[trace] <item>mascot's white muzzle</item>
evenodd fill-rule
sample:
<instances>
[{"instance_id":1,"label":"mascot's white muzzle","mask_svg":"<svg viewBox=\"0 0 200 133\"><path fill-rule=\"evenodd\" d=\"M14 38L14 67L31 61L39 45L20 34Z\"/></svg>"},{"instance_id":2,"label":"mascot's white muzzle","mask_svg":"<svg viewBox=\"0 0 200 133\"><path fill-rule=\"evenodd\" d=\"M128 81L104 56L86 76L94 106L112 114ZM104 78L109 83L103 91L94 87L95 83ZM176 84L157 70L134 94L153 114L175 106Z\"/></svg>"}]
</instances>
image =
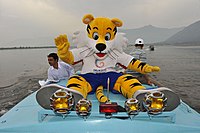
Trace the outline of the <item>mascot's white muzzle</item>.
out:
<instances>
[{"instance_id":1,"label":"mascot's white muzzle","mask_svg":"<svg viewBox=\"0 0 200 133\"><path fill-rule=\"evenodd\" d=\"M102 58L107 54L103 52L106 48L107 47L106 44L102 43L98 43L98 45L97 43L95 47L98 52L99 53L96 53L97 56L101 58Z\"/></svg>"},{"instance_id":2,"label":"mascot's white muzzle","mask_svg":"<svg viewBox=\"0 0 200 133\"><path fill-rule=\"evenodd\" d=\"M91 50L95 53L92 55L96 56L94 57L100 60L105 59L109 53L110 49L111 49L113 44L113 40L102 42L104 41L99 41L91 39L89 39L88 46L88 47L93 49Z\"/></svg>"}]
</instances>

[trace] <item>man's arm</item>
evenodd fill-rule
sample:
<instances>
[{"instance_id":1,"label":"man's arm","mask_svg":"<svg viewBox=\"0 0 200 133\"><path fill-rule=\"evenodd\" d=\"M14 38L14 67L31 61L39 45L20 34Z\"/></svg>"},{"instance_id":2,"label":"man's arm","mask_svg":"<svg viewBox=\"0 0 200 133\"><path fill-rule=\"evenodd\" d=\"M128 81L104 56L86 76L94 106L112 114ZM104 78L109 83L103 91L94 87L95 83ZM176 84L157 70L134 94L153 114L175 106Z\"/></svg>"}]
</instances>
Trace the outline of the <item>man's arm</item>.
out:
<instances>
[{"instance_id":1,"label":"man's arm","mask_svg":"<svg viewBox=\"0 0 200 133\"><path fill-rule=\"evenodd\" d=\"M48 80L54 80L52 72L49 68L48 71Z\"/></svg>"},{"instance_id":2,"label":"man's arm","mask_svg":"<svg viewBox=\"0 0 200 133\"><path fill-rule=\"evenodd\" d=\"M73 75L74 75L74 68L70 65L66 63L62 62L61 63L64 68L66 72L67 71L69 77Z\"/></svg>"}]
</instances>

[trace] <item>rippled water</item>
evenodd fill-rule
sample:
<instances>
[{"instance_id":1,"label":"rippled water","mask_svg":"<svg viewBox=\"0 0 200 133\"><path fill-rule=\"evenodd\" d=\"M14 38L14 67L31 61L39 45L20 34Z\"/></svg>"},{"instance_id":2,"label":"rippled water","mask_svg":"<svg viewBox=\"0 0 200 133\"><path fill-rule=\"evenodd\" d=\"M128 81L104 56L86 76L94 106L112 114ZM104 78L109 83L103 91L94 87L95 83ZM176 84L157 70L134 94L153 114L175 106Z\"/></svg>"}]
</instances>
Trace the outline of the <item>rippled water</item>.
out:
<instances>
[{"instance_id":1,"label":"rippled water","mask_svg":"<svg viewBox=\"0 0 200 133\"><path fill-rule=\"evenodd\" d=\"M54 48L51 48L47 49L20 49L4 50L0 50L0 62L1 60L0 67L0 88L11 84L17 80L17 77L23 76L29 74L40 72L46 70L49 66L47 62L47 55L51 52L56 52L56 49Z\"/></svg>"},{"instance_id":2,"label":"rippled water","mask_svg":"<svg viewBox=\"0 0 200 133\"><path fill-rule=\"evenodd\" d=\"M181 99L187 103L199 112L200 112L200 59L200 46L159 46L161 47L156 47L156 50L152 52L147 52L148 54L148 60L150 64L160 66L161 70L158 74L155 74L158 81L162 83L176 92L181 98Z\"/></svg>"},{"instance_id":3,"label":"rippled water","mask_svg":"<svg viewBox=\"0 0 200 133\"><path fill-rule=\"evenodd\" d=\"M200 112L200 58L200 46L155 46L155 51L146 51L149 64L159 66L162 70L158 73L152 73L151 75L167 87L175 91L181 98L184 101L199 112ZM56 49L20 49L16 50L0 50L0 91L1 95L0 98L1 108L4 108L5 105L7 108L12 106L29 93L24 93L27 91L33 90L33 91L38 89L37 82L40 77L29 76L37 73L41 74L41 78L45 78L46 75L43 75L46 71L49 66L46 59L47 54L51 52L55 52ZM20 84L15 86L15 88L11 87L5 87L14 84ZM128 47L127 52L128 52L134 47ZM17 80L17 77L20 77L20 80ZM20 82L25 82L22 84L18 83Z\"/></svg>"}]
</instances>

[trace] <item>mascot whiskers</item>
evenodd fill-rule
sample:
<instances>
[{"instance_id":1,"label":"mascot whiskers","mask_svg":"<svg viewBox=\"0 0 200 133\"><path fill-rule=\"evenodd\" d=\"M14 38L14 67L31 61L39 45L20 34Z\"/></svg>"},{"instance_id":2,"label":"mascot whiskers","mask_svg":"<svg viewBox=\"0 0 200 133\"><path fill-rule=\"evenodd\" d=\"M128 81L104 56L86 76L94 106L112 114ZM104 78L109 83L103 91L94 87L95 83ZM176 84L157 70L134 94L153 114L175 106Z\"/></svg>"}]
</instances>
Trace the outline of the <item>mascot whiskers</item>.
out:
<instances>
[{"instance_id":1,"label":"mascot whiskers","mask_svg":"<svg viewBox=\"0 0 200 133\"><path fill-rule=\"evenodd\" d=\"M111 19L104 17L99 17L95 18L90 14L83 16L82 22L87 26L86 30L86 34L78 32L74 34L73 40L78 46L76 49L69 50L70 45L66 35L59 35L55 40L56 47L57 45L58 54L62 61L70 64L74 64L82 62L83 66L80 74L70 77L66 86L72 92L77 94L83 98L87 98L88 93L95 93L96 91L97 98L100 102L104 102L108 101L107 97L103 93L103 88L107 88L108 84L107 81L109 77L110 80L109 87L111 92L116 93L116 92L121 93L124 97L128 98L132 98L134 94L137 90L141 90L145 88L140 82L131 75L121 73L116 71L115 67L117 63L126 68L139 72L143 74L159 71L161 69L156 66L151 66L147 64L143 63L131 56L123 52L123 46L126 46L127 40L122 33L117 33L117 27L122 27L122 21L116 18Z\"/></svg>"}]
</instances>

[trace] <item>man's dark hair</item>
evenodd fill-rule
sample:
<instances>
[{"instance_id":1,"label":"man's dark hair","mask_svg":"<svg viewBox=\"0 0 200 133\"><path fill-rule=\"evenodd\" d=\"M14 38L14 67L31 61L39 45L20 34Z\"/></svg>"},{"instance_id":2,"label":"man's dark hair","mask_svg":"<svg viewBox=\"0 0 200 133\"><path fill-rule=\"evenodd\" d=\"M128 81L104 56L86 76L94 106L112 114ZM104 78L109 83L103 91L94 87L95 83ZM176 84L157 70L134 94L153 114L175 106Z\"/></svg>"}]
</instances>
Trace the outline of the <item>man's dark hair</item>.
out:
<instances>
[{"instance_id":1,"label":"man's dark hair","mask_svg":"<svg viewBox=\"0 0 200 133\"><path fill-rule=\"evenodd\" d=\"M57 54L55 53L51 53L46 57L53 57L54 60L58 61L59 59Z\"/></svg>"}]
</instances>

